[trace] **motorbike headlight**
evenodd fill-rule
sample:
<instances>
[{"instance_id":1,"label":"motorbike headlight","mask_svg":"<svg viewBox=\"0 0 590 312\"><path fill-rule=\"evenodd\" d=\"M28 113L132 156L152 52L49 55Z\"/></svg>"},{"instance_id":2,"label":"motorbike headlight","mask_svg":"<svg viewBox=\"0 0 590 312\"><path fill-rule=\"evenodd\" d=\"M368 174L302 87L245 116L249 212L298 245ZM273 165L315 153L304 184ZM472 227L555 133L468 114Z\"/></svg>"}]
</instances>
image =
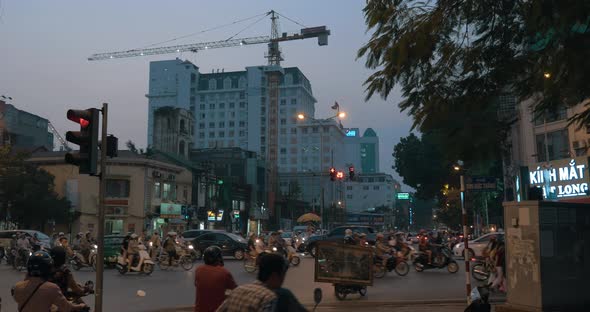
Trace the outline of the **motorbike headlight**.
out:
<instances>
[{"instance_id":1,"label":"motorbike headlight","mask_svg":"<svg viewBox=\"0 0 590 312\"><path fill-rule=\"evenodd\" d=\"M275 247L272 248L273 251L277 251L277 248Z\"/></svg>"},{"instance_id":2,"label":"motorbike headlight","mask_svg":"<svg viewBox=\"0 0 590 312\"><path fill-rule=\"evenodd\" d=\"M258 239L256 239L256 243L259 243L261 241Z\"/></svg>"},{"instance_id":3,"label":"motorbike headlight","mask_svg":"<svg viewBox=\"0 0 590 312\"><path fill-rule=\"evenodd\" d=\"M303 238L301 239L304 241L307 239Z\"/></svg>"},{"instance_id":4,"label":"motorbike headlight","mask_svg":"<svg viewBox=\"0 0 590 312\"><path fill-rule=\"evenodd\" d=\"M96 249L99 247L95 244L94 246L93 244L93 248Z\"/></svg>"},{"instance_id":5,"label":"motorbike headlight","mask_svg":"<svg viewBox=\"0 0 590 312\"><path fill-rule=\"evenodd\" d=\"M189 244L188 247L190 249L194 249L193 245L191 244Z\"/></svg>"},{"instance_id":6,"label":"motorbike headlight","mask_svg":"<svg viewBox=\"0 0 590 312\"><path fill-rule=\"evenodd\" d=\"M29 252L29 256L32 256L32 252Z\"/></svg>"}]
</instances>

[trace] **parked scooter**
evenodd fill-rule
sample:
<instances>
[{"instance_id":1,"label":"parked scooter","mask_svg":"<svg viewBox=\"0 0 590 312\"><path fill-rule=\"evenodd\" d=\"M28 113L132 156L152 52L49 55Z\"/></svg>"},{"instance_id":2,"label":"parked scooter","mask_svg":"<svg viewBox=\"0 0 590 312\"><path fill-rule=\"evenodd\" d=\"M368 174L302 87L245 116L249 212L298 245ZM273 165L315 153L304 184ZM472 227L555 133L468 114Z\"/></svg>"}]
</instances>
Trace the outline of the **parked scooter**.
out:
<instances>
[{"instance_id":1,"label":"parked scooter","mask_svg":"<svg viewBox=\"0 0 590 312\"><path fill-rule=\"evenodd\" d=\"M449 273L456 273L459 268L457 262L453 259L450 251L447 247L443 245L440 251L437 255L432 255L432 261L429 265L428 260L428 256L425 252L420 252L417 257L414 261L414 267L417 272L421 272L428 269L441 269L446 267Z\"/></svg>"},{"instance_id":2,"label":"parked scooter","mask_svg":"<svg viewBox=\"0 0 590 312\"><path fill-rule=\"evenodd\" d=\"M137 272L144 273L149 276L154 270L155 264L150 257L145 246L140 243L138 247L139 249L139 256L134 258L130 266L127 262L127 259L122 256L123 255L118 256L118 259L116 267L120 274L124 275L128 272Z\"/></svg>"},{"instance_id":3,"label":"parked scooter","mask_svg":"<svg viewBox=\"0 0 590 312\"><path fill-rule=\"evenodd\" d=\"M97 248L98 246L95 244L93 244L89 255L89 261L87 262L84 258L84 257L78 250L74 250L74 254L73 255L69 260L70 265L74 268L73 269L77 271L85 267L90 267L94 270L96 270L96 266Z\"/></svg>"}]
</instances>

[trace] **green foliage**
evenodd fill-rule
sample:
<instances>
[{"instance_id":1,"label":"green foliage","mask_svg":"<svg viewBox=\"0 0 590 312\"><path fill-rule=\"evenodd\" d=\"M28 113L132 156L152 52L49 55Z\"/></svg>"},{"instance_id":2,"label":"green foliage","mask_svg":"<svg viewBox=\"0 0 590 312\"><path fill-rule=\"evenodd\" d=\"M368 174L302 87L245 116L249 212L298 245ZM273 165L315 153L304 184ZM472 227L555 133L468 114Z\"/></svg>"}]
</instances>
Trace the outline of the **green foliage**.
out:
<instances>
[{"instance_id":1,"label":"green foliage","mask_svg":"<svg viewBox=\"0 0 590 312\"><path fill-rule=\"evenodd\" d=\"M457 179L451 176L451 167L452 163L443 152L443 146L440 145L439 135L433 133L425 134L420 139L412 133L407 137L401 138L399 143L395 145L393 154L394 160L394 168L403 179L403 183L416 189L416 197L423 199L431 199L436 198L444 184L451 183L452 179Z\"/></svg>"},{"instance_id":2,"label":"green foliage","mask_svg":"<svg viewBox=\"0 0 590 312\"><path fill-rule=\"evenodd\" d=\"M358 51L358 58L366 57L366 67L375 71L365 82L368 100L376 93L386 100L395 85L400 85L404 99L398 106L414 117L414 127L423 132L438 131L456 158L471 162L481 162L497 158L508 125L497 117L496 98L505 93L517 94L523 100L543 93L534 106L537 112L556 110L560 105L572 106L589 97L588 73L590 69L590 60L587 56L590 49L590 1L510 0L450 0L444 1L368 0L364 11L367 27L372 33L370 40ZM590 111L576 116L582 123L590 121ZM546 72L552 73L550 80L543 77Z\"/></svg>"},{"instance_id":3,"label":"green foliage","mask_svg":"<svg viewBox=\"0 0 590 312\"><path fill-rule=\"evenodd\" d=\"M54 191L54 177L49 173L32 165L25 162L25 154L12 155L9 148L2 148L0 151L0 170L1 176L0 183L0 187L3 191L0 195L0 200L3 208L0 212L0 218L6 219L10 216L11 221L16 223L23 228L42 228L46 221L52 219L59 223L66 221L70 207L70 203L67 199L59 197Z\"/></svg>"}]
</instances>

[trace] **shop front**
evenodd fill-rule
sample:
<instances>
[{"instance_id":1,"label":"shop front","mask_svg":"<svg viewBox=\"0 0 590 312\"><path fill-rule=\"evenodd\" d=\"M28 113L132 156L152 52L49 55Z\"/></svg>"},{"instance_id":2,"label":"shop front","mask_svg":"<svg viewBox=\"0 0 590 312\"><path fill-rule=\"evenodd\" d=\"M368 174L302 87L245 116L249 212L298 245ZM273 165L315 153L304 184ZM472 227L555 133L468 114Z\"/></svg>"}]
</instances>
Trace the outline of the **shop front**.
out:
<instances>
[{"instance_id":1,"label":"shop front","mask_svg":"<svg viewBox=\"0 0 590 312\"><path fill-rule=\"evenodd\" d=\"M178 204L168 203L160 203L160 214L158 218L153 219L152 223L153 229L159 231L163 238L169 231L174 231L180 234L186 230L186 222L183 218L182 211L182 205Z\"/></svg>"},{"instance_id":2,"label":"shop front","mask_svg":"<svg viewBox=\"0 0 590 312\"><path fill-rule=\"evenodd\" d=\"M539 163L528 167L528 181L531 187L535 187L541 190L544 199L571 202L590 202L589 191L589 178L588 157L576 157L578 158L556 160L546 163Z\"/></svg>"}]
</instances>

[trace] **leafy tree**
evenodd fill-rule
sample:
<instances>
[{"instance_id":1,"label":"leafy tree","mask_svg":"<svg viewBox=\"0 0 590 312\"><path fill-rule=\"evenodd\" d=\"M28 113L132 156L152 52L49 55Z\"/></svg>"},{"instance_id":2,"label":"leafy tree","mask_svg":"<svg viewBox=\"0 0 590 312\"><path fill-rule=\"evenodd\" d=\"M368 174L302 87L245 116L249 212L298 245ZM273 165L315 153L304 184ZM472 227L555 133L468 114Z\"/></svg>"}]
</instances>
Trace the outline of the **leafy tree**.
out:
<instances>
[{"instance_id":1,"label":"leafy tree","mask_svg":"<svg viewBox=\"0 0 590 312\"><path fill-rule=\"evenodd\" d=\"M2 178L0 181L0 187L3 191L0 200L4 209L1 212L1 217L5 220L9 219L23 228L35 228L42 229L47 220L52 219L58 222L65 222L68 216L70 205L69 201L65 198L61 198L54 192L54 177L49 173L32 165L25 162L25 154L12 154L9 148L2 148L0 151L0 170Z\"/></svg>"},{"instance_id":2,"label":"leafy tree","mask_svg":"<svg viewBox=\"0 0 590 312\"><path fill-rule=\"evenodd\" d=\"M497 158L508 125L497 117L497 98L506 93L513 93L524 99L531 98L536 99L533 106L537 112L554 111L561 106L571 106L589 98L590 86L587 82L590 69L590 60L587 56L590 49L590 1L510 0L449 0L445 1L369 0L364 8L365 20L372 37L358 52L358 57L366 57L366 67L376 71L366 79L367 100L377 93L385 100L396 85L400 85L404 99L398 106L414 118L414 127L424 132L435 130L444 134L443 139L456 158L471 162L484 161ZM590 112L586 111L575 117L582 123L590 122Z\"/></svg>"},{"instance_id":3,"label":"leafy tree","mask_svg":"<svg viewBox=\"0 0 590 312\"><path fill-rule=\"evenodd\" d=\"M443 151L442 147L439 143L439 136L433 133L423 134L420 139L412 133L407 137L400 139L400 143L395 145L393 154L394 160L394 168L403 179L403 183L416 189L416 197L423 199L432 199L437 197L443 185L449 183L450 178L451 162L447 158Z\"/></svg>"}]
</instances>

